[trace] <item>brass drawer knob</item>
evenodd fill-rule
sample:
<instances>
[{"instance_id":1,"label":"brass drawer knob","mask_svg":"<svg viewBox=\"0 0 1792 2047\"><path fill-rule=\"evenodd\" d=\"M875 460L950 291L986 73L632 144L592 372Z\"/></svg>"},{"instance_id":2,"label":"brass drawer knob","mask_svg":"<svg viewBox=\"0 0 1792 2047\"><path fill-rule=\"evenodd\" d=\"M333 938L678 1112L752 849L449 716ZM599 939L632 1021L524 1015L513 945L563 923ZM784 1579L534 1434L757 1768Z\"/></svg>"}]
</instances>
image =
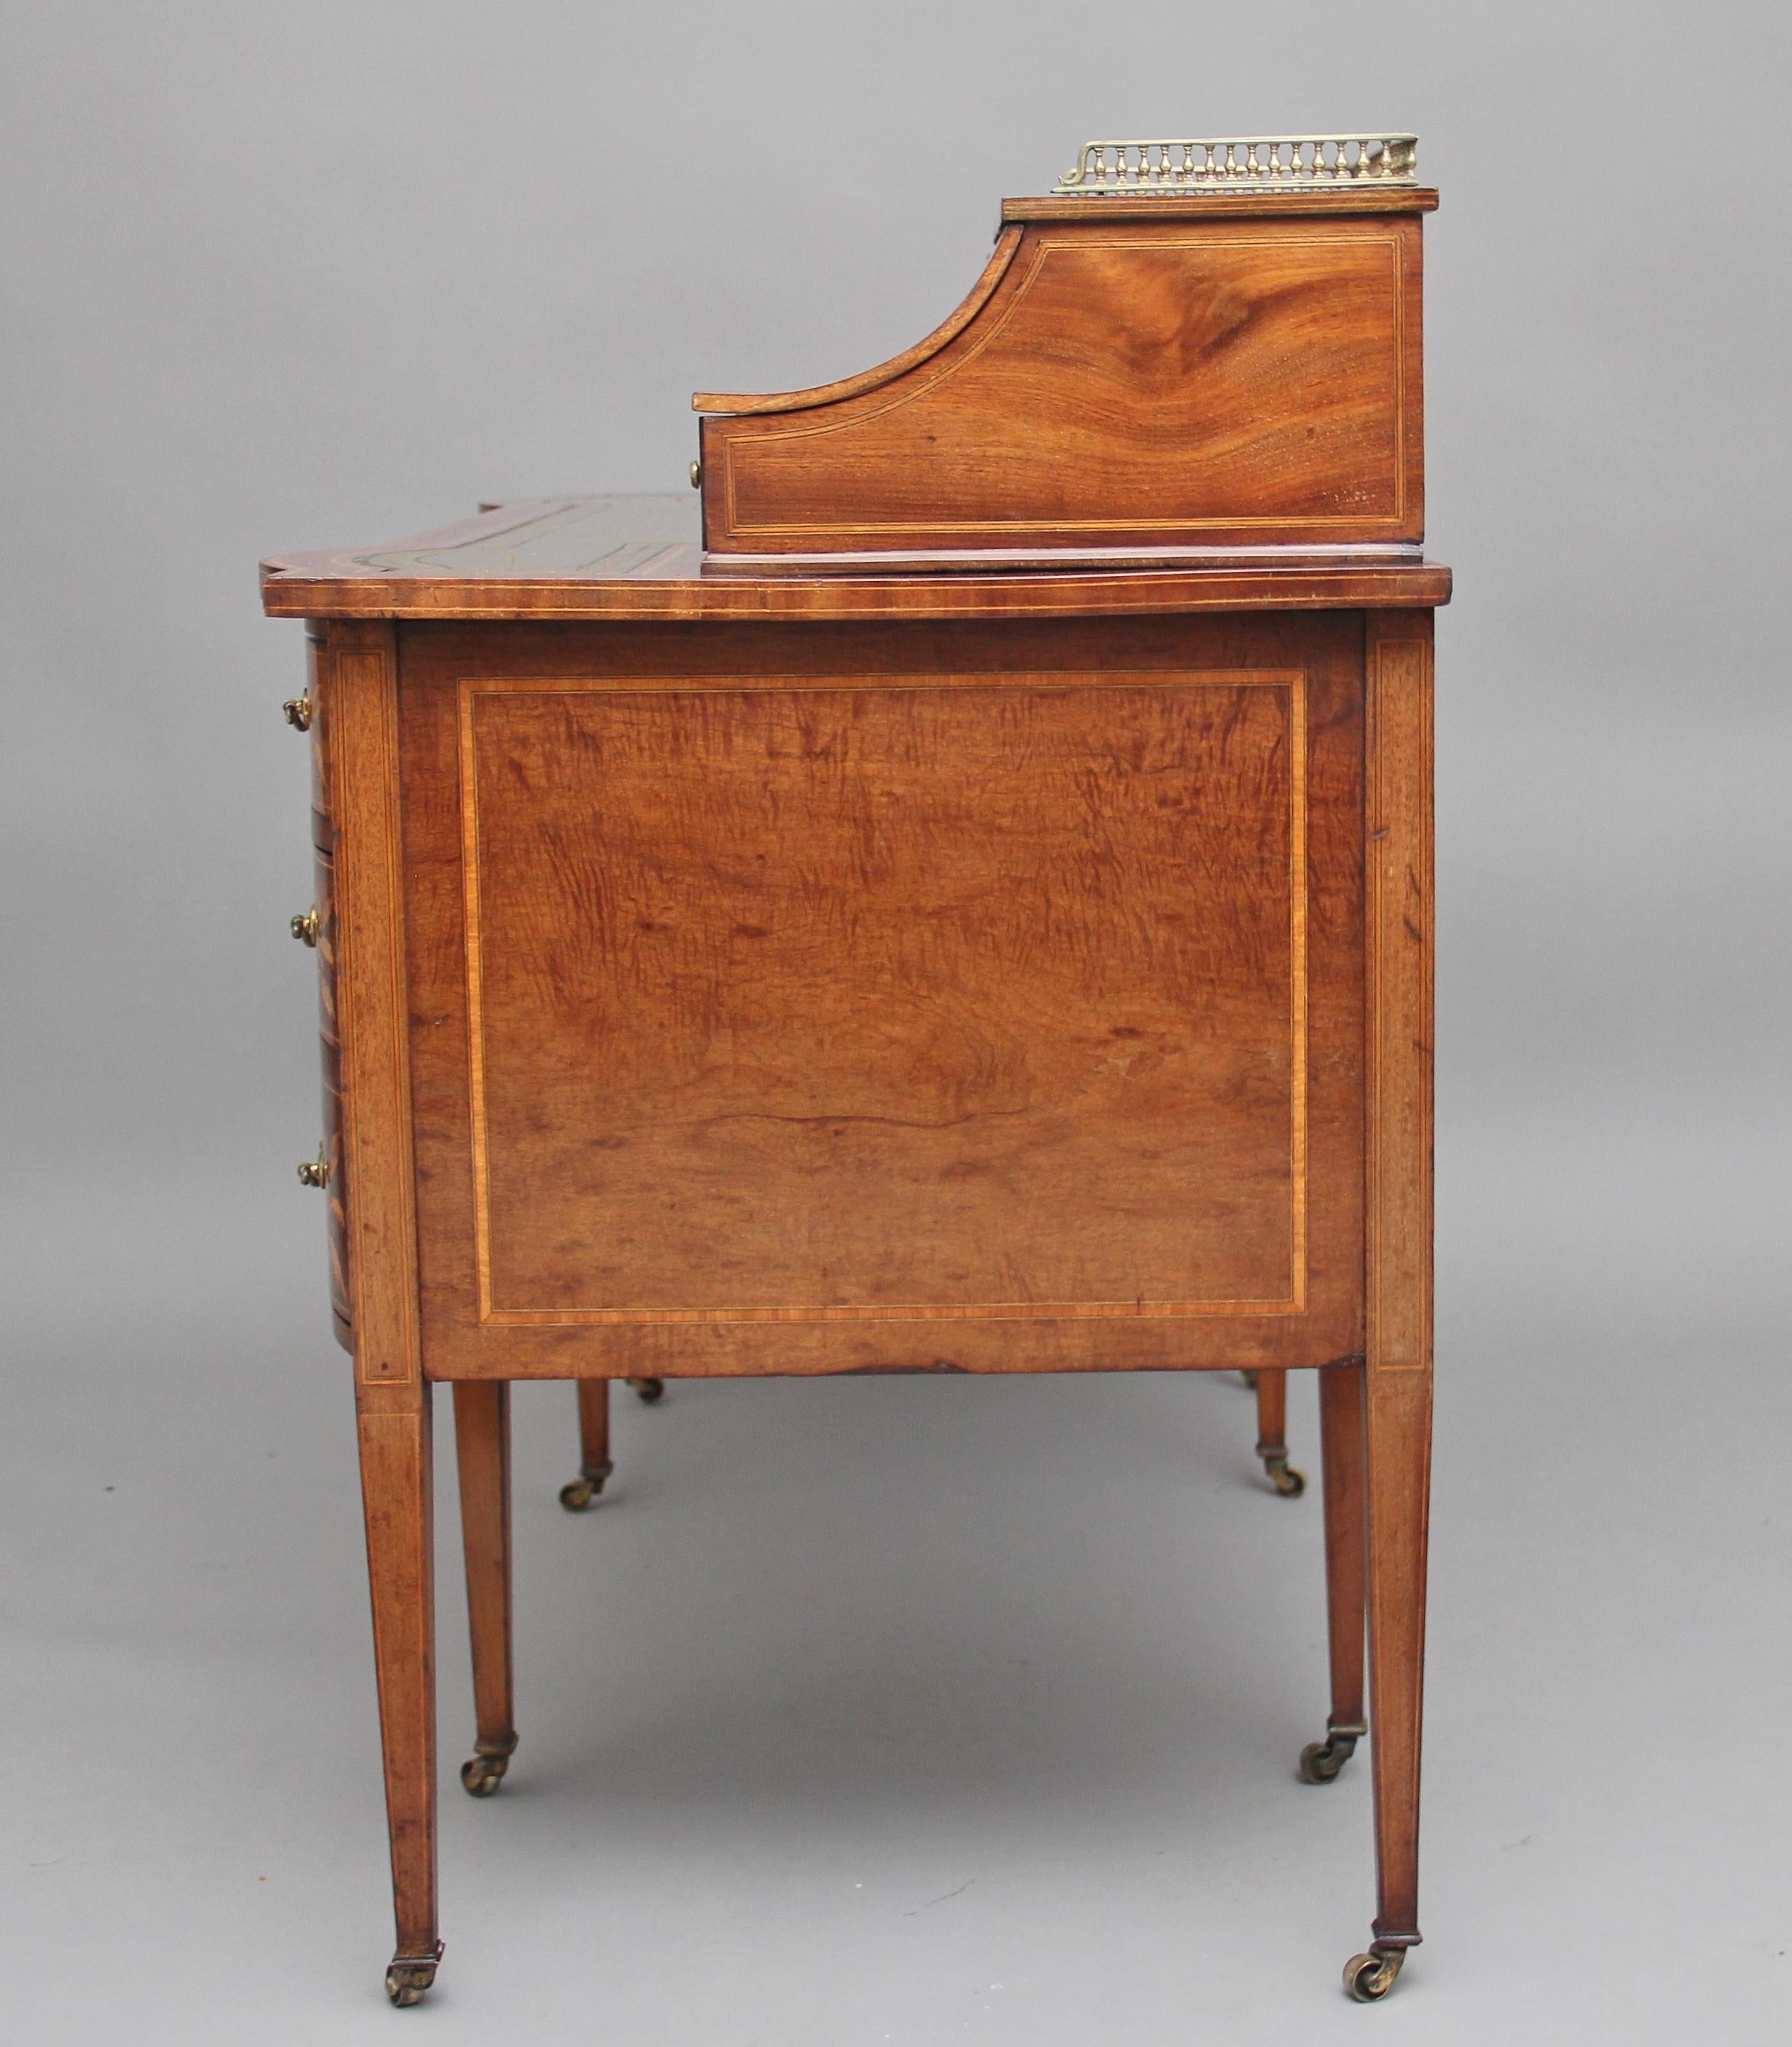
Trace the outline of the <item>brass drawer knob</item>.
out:
<instances>
[{"instance_id":1,"label":"brass drawer knob","mask_svg":"<svg viewBox=\"0 0 1792 2047\"><path fill-rule=\"evenodd\" d=\"M302 732L310 729L312 714L312 704L309 695L284 701L283 711L286 722L292 726Z\"/></svg>"},{"instance_id":2,"label":"brass drawer knob","mask_svg":"<svg viewBox=\"0 0 1792 2047\"><path fill-rule=\"evenodd\" d=\"M701 460L693 460L689 466L689 480L693 489L701 489L702 482L703 469Z\"/></svg>"},{"instance_id":3,"label":"brass drawer knob","mask_svg":"<svg viewBox=\"0 0 1792 2047\"><path fill-rule=\"evenodd\" d=\"M318 942L320 927L320 918L315 904L307 912L293 916L289 919L289 927L292 937L307 946L315 948Z\"/></svg>"},{"instance_id":4,"label":"brass drawer knob","mask_svg":"<svg viewBox=\"0 0 1792 2047\"><path fill-rule=\"evenodd\" d=\"M322 1189L328 1185L330 1172L324 1147L321 1143L316 1161L301 1163L297 1169L298 1178L302 1184L308 1187Z\"/></svg>"}]
</instances>

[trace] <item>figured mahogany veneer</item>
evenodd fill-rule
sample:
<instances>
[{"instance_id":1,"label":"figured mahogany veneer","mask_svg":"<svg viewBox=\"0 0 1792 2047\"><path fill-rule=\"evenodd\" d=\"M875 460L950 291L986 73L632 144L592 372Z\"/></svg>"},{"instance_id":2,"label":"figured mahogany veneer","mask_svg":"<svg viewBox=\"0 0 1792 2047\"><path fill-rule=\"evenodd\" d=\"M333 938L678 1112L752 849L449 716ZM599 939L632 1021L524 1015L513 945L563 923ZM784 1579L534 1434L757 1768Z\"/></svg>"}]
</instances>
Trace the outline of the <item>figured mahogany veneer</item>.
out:
<instances>
[{"instance_id":1,"label":"figured mahogany veneer","mask_svg":"<svg viewBox=\"0 0 1792 2047\"><path fill-rule=\"evenodd\" d=\"M1423 529L1419 222L1413 211L1343 212L1334 203L1291 200L1239 213L1211 200L1136 202L1118 215L1098 200L1003 228L993 260L964 306L929 339L878 370L829 385L764 398L701 393L706 545L716 555L900 551L1376 544L1414 550Z\"/></svg>"},{"instance_id":2,"label":"figured mahogany veneer","mask_svg":"<svg viewBox=\"0 0 1792 2047\"><path fill-rule=\"evenodd\" d=\"M1347 942L1360 893L1361 628L1349 618L845 633L407 629L400 644L407 865L427 898L413 928L413 1030L431 1371L556 1376L595 1356L613 1373L1167 1366L1234 1351L1248 1362L1319 1364L1361 1349L1361 961Z\"/></svg>"}]
</instances>

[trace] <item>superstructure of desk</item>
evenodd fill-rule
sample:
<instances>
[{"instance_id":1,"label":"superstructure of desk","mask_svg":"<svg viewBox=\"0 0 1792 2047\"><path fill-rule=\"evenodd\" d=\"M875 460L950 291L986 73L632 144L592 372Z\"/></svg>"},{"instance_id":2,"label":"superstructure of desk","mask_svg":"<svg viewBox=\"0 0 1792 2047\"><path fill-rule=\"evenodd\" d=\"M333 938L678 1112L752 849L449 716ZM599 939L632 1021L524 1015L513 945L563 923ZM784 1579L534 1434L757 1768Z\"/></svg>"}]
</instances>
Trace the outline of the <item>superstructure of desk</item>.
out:
<instances>
[{"instance_id":1,"label":"superstructure of desk","mask_svg":"<svg viewBox=\"0 0 1792 2047\"><path fill-rule=\"evenodd\" d=\"M1417 1937L1417 1809L1431 1387L1431 618L1449 575L1423 559L1419 223L1435 199L1407 176L1288 190L1113 189L1006 203L992 261L959 312L924 343L860 377L770 398L702 394L701 497L510 503L418 540L264 565L267 611L310 621L310 679L288 714L313 741L317 898L295 931L317 944L323 987L326 1137L309 1178L328 1194L336 1329L353 1356L399 1936L388 1991L413 2002L437 1964L431 1391L453 1383L479 1723L468 1789L494 1790L517 1743L511 1681L508 1383L874 1372L1319 1371L1333 1699L1304 1774L1333 1776L1373 1724L1379 1896L1373 1944L1346 1972L1354 1995L1381 1995Z\"/></svg>"}]
</instances>

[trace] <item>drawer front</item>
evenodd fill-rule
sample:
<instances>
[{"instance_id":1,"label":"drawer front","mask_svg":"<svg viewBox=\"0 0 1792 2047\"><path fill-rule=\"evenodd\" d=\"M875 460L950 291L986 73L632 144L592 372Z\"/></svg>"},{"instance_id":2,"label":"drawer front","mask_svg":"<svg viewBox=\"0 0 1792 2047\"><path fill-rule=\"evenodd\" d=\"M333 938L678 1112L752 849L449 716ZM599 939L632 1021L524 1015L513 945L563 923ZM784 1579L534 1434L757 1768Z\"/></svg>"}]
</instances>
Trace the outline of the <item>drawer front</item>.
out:
<instances>
[{"instance_id":1,"label":"drawer front","mask_svg":"<svg viewBox=\"0 0 1792 2047\"><path fill-rule=\"evenodd\" d=\"M325 1188L330 1302L334 1331L342 1346L352 1352L353 1345L347 1265L348 1244L342 1116L341 1048L337 1009L337 931L334 879L334 830L330 811L328 743L330 704L324 643L319 632L308 631L307 640L307 693L311 702L311 822L314 856L314 904L317 920L316 951L319 978L323 1154L329 1169Z\"/></svg>"},{"instance_id":2,"label":"drawer front","mask_svg":"<svg viewBox=\"0 0 1792 2047\"><path fill-rule=\"evenodd\" d=\"M1139 1368L1211 1363L1325 1364L1360 1349L1361 1320L1361 621L1334 614L1288 621L1152 621L1076 628L692 634L426 628L405 636L401 668L413 1058L427 1360L445 1374Z\"/></svg>"},{"instance_id":3,"label":"drawer front","mask_svg":"<svg viewBox=\"0 0 1792 2047\"><path fill-rule=\"evenodd\" d=\"M348 1279L347 1194L342 1140L341 1045L337 1027L335 923L333 858L321 845L315 849L315 905L318 920L317 952L319 981L319 1027L322 1089L322 1129L324 1154L329 1169L326 1187L330 1302L335 1333L345 1349L353 1351L353 1329Z\"/></svg>"},{"instance_id":4,"label":"drawer front","mask_svg":"<svg viewBox=\"0 0 1792 2047\"><path fill-rule=\"evenodd\" d=\"M324 664L325 644L321 625L307 626L306 639L306 697L311 705L310 749L313 836L316 843L328 850L333 846L328 792L328 764L325 740L325 724L328 705L320 685Z\"/></svg>"}]
</instances>

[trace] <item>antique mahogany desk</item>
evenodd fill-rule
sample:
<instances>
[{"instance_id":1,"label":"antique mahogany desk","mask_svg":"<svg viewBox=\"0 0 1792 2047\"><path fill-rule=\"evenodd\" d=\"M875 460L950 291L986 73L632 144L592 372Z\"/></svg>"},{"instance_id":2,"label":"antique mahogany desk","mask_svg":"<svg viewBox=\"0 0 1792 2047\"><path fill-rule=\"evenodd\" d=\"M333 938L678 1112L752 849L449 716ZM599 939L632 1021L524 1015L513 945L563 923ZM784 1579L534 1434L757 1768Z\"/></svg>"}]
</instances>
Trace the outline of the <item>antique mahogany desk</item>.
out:
<instances>
[{"instance_id":1,"label":"antique mahogany desk","mask_svg":"<svg viewBox=\"0 0 1792 2047\"><path fill-rule=\"evenodd\" d=\"M508 1388L519 1378L581 1382L586 1500L603 1480L608 1381L765 1374L1246 1369L1320 1372L1331 1713L1302 1774L1326 1782L1373 1724L1379 1911L1349 1988L1380 1997L1413 1944L1431 1388L1431 622L1450 578L1423 558L1420 220L1412 137L1089 145L1051 196L1005 203L991 262L957 312L905 354L832 385L770 397L701 394L700 496L517 503L388 548L273 559L263 571L268 613L310 621L310 680L287 712L313 744L317 903L294 923L322 967L326 1138L302 1177L327 1190L335 1327L353 1356L398 1934L388 1991L415 2002L438 1963L430 1395L453 1383L478 1723L467 1789L494 1790L516 1743L512 1694Z\"/></svg>"}]
</instances>

